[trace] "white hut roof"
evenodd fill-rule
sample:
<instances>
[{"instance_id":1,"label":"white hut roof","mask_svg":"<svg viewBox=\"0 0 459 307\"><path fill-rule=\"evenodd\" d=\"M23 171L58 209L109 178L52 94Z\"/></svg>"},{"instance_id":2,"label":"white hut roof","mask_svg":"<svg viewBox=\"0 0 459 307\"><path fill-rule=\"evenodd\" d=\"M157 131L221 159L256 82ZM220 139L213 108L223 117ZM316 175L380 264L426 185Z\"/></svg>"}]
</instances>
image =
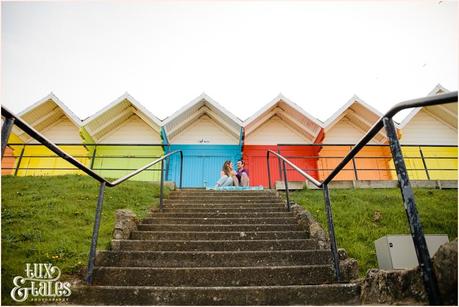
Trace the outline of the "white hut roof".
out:
<instances>
[{"instance_id":1,"label":"white hut roof","mask_svg":"<svg viewBox=\"0 0 459 307\"><path fill-rule=\"evenodd\" d=\"M281 94L279 95L246 120L244 122L245 132L247 136L254 131L264 123L271 119L272 117L277 116L301 133L307 136L307 138L313 141L317 138L322 128L323 123L308 113L299 106Z\"/></svg>"},{"instance_id":2,"label":"white hut roof","mask_svg":"<svg viewBox=\"0 0 459 307\"><path fill-rule=\"evenodd\" d=\"M99 140L108 133L122 124L132 116L136 115L149 126L157 132L160 133L160 129L162 122L150 112L134 98L130 94L125 93L102 109L82 122L82 126L84 126L87 131L96 141Z\"/></svg>"},{"instance_id":3,"label":"white hut roof","mask_svg":"<svg viewBox=\"0 0 459 307\"><path fill-rule=\"evenodd\" d=\"M78 116L75 115L54 93L50 93L18 114L21 118L36 130L40 131L55 124L57 122L64 116L79 129L82 123ZM18 128L14 127L13 131L18 137L24 141L31 139L28 135Z\"/></svg>"},{"instance_id":4,"label":"white hut roof","mask_svg":"<svg viewBox=\"0 0 459 307\"><path fill-rule=\"evenodd\" d=\"M366 133L383 114L365 102L360 98L356 95L355 95L328 119L325 121L324 126L325 134L337 124L341 119L345 118L356 127ZM386 136L382 130L373 138L377 141L381 143L386 140Z\"/></svg>"},{"instance_id":5,"label":"white hut roof","mask_svg":"<svg viewBox=\"0 0 459 307\"><path fill-rule=\"evenodd\" d=\"M163 126L169 139L184 131L187 127L200 118L206 115L223 127L227 131L231 133L235 137L240 138L242 121L227 110L206 94L204 93L199 96L164 120Z\"/></svg>"},{"instance_id":6,"label":"white hut roof","mask_svg":"<svg viewBox=\"0 0 459 307\"><path fill-rule=\"evenodd\" d=\"M458 107L457 102L453 104L435 105L436 106L418 107L413 109L400 124L400 129L405 128L408 123L422 110L426 111L430 115L442 122L455 129L457 129L458 115ZM429 92L428 96L432 96L450 92L440 84L437 84L432 91Z\"/></svg>"}]
</instances>

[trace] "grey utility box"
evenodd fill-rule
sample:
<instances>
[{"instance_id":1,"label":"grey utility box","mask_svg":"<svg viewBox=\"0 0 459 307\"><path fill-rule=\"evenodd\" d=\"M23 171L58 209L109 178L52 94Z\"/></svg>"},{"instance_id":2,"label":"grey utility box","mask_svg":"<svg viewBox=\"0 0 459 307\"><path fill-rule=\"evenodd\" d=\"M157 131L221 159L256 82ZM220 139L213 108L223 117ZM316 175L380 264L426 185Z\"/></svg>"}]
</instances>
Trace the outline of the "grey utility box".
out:
<instances>
[{"instance_id":1,"label":"grey utility box","mask_svg":"<svg viewBox=\"0 0 459 307\"><path fill-rule=\"evenodd\" d=\"M381 269L387 270L398 269L408 269L416 267L418 263L413 241L411 235L389 235L379 238L375 243L376 253L380 270ZM437 235L425 235L430 257L434 255L440 246L448 242L448 236L445 234L441 234Z\"/></svg>"}]
</instances>

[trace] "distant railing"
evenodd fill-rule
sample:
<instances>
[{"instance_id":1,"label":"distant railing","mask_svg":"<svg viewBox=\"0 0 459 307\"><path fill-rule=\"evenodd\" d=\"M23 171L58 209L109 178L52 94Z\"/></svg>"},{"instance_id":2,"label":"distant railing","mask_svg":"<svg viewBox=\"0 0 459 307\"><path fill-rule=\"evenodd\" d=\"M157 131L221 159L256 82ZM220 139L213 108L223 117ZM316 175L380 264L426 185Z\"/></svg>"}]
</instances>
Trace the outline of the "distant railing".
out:
<instances>
[{"instance_id":1,"label":"distant railing","mask_svg":"<svg viewBox=\"0 0 459 307\"><path fill-rule=\"evenodd\" d=\"M141 166L141 162L145 162L161 157L157 155L146 155L144 151L161 149L169 147L163 144L66 144L60 143L55 145L73 152L72 148L83 148L88 151L86 155L77 154L72 156L100 175L111 178L124 175L137 169L136 166ZM457 146L443 145L418 145L401 145L408 173L412 179L425 180L457 180ZM352 148L353 144L279 144L277 152L317 179L324 179L345 156L334 154L326 151L333 148L333 152L344 153ZM2 175L39 175L72 173L80 170L70 164L62 166L62 162L51 166L53 159L61 159L57 154L32 154L26 149L45 145L39 144L8 143L7 147L16 148L17 155L5 155L3 162L11 159L10 163L2 163ZM342 170L342 174L334 180L389 180L396 179L396 176L389 145L367 144L364 148L380 150L385 153L387 150L387 155L373 155L369 153L357 156ZM129 155L121 154L101 154L96 148L105 149L112 147L132 147L142 150L142 154L134 153ZM311 148L320 152L315 155L300 155L285 153L292 146L299 148ZM155 168L145 169L143 180L159 180L160 170L159 165ZM302 167L300 162L311 161L314 167ZM382 163L370 163L372 167L365 166L366 162L378 161ZM287 173L295 172L291 167L287 166ZM279 172L277 179L282 180L284 176ZM451 150L452 154L444 155L445 150ZM166 179L170 170L166 166ZM114 167L114 165L128 166L130 167Z\"/></svg>"},{"instance_id":2,"label":"distant railing","mask_svg":"<svg viewBox=\"0 0 459 307\"><path fill-rule=\"evenodd\" d=\"M173 155L180 154L181 161L181 165L179 187L182 187L183 154L181 150L177 150L169 153L163 156L112 182L104 178L61 149L55 144L41 134L20 118L2 106L1 109L1 114L4 118L4 122L2 127L1 140L1 154L3 159L9 137L13 127L15 125L23 131L53 152L58 156L68 162L94 179L100 182L95 219L88 262L88 270L86 280L88 284L92 283L94 265L95 265L96 250L100 225L105 186L114 187L122 183L144 171L154 165L161 163L160 188L160 209L163 209L164 166L164 161Z\"/></svg>"},{"instance_id":3,"label":"distant railing","mask_svg":"<svg viewBox=\"0 0 459 307\"><path fill-rule=\"evenodd\" d=\"M163 144L82 144L74 143L70 144L58 143L57 147L75 154L71 155L90 169L103 176L111 178L121 176L135 170L147 162L161 157L164 152L163 148L168 146ZM39 175L72 173L80 170L76 167L61 160L59 156L51 151L41 144L8 143L7 146L15 150L4 156L3 161L9 161L8 166L2 165L2 174L19 175ZM159 176L160 168L158 167L146 169L145 172L153 174L144 177L149 180L159 180ZM127 154L122 151L129 147L134 147L141 152ZM154 154L148 154L148 150L156 153ZM117 154L118 147L121 154ZM44 152L37 153L40 149ZM159 155L158 149L162 150Z\"/></svg>"},{"instance_id":4,"label":"distant railing","mask_svg":"<svg viewBox=\"0 0 459 307\"><path fill-rule=\"evenodd\" d=\"M401 145L402 152L404 153L404 158L407 163L407 170L409 175L418 180L457 180L458 162L458 147L450 145L436 145L415 144L411 145ZM277 152L294 163L302 161L313 161L317 167L299 167L304 171L312 175L317 179L321 180L326 178L346 155L333 155L326 150L331 149L345 153L352 149L354 145L350 144L279 144ZM390 145L380 144L368 144L362 148L380 152L374 154L370 152L355 156L342 170L344 174L334 180L397 180L396 169L390 151ZM315 148L319 147L320 151L318 155L299 155L284 153L291 146L307 148ZM287 166L287 171L295 172ZM283 179L281 171L279 179ZM387 150L387 155L379 155L385 153ZM451 151L451 153L446 153L446 151ZM370 164L366 166L363 164Z\"/></svg>"},{"instance_id":5,"label":"distant railing","mask_svg":"<svg viewBox=\"0 0 459 307\"><path fill-rule=\"evenodd\" d=\"M323 189L332 256L337 281L341 281L337 249L329 190L328 185L356 156L374 137L384 126L388 138L393 161L397 175L403 200L404 206L410 229L424 284L430 304L435 305L441 304L438 286L434 272L422 227L418 215L415 203L414 194L409 180L408 173L392 117L400 111L409 108L430 106L449 103L457 103L458 99L458 91L416 99L399 103L392 108L377 121L355 146L354 145L346 155L323 181L319 181L306 172L302 170L293 163L278 153L271 150L266 151L266 156L269 185L271 188L270 167L270 155L276 156L279 162L279 166L283 174L287 201L287 207L290 211L290 206L288 182L288 177L286 169L286 164L288 165L306 179L317 187Z\"/></svg>"}]
</instances>

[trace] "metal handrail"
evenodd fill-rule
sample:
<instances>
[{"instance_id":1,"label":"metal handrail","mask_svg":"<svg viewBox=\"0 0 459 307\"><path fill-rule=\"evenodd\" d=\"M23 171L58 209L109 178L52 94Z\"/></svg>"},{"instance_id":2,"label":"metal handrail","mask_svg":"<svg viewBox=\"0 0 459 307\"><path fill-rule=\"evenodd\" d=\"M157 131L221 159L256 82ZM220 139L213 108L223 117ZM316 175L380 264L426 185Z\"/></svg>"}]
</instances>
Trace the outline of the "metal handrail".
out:
<instances>
[{"instance_id":1,"label":"metal handrail","mask_svg":"<svg viewBox=\"0 0 459 307\"><path fill-rule=\"evenodd\" d=\"M397 104L393 107L380 118L361 139L349 152L338 165L332 173L328 175L322 184L325 185L332 181L340 171L340 170L344 168L347 163L351 161L362 148L384 127L384 118L390 119L392 126L393 124L392 117L402 110L417 107L430 106L451 103L457 103L458 99L458 91L448 93L434 96L424 97L406 101Z\"/></svg>"},{"instance_id":2,"label":"metal handrail","mask_svg":"<svg viewBox=\"0 0 459 307\"><path fill-rule=\"evenodd\" d=\"M5 117L5 121L2 127L1 144L1 153L3 158L8 139L12 129L13 125L15 125L36 140L48 148L59 156L90 176L94 179L100 182L95 219L88 262L88 270L86 280L88 284L92 284L93 271L95 263L96 250L101 216L105 186L114 187L124 182L152 166L161 162L160 197L160 211L163 207L164 166L164 160L175 154L180 153L180 176L179 187L182 188L183 160L183 154L182 150L176 150L165 155L112 182L102 177L67 153L58 147L51 141L41 134L20 118L4 107L2 105L1 114Z\"/></svg>"},{"instance_id":3,"label":"metal handrail","mask_svg":"<svg viewBox=\"0 0 459 307\"><path fill-rule=\"evenodd\" d=\"M328 185L344 168L373 137L384 127L389 140L389 144L394 162L406 213L418 260L424 284L430 304L435 305L441 304L441 299L435 275L433 269L425 238L418 215L416 207L413 193L395 127L392 117L401 111L409 108L431 106L450 103L457 103L458 99L458 91L415 99L399 103L394 106L379 119L324 180L321 182L311 176L303 171L293 163L278 153L271 150L267 151L267 160L269 187L271 188L271 181L269 161L270 154L276 155L279 161L279 167L282 163L282 167L287 201L287 207L290 211L289 193L287 173L285 163L289 164L295 170L316 186L323 190L324 195L331 249L334 263L336 278L338 282L341 280L339 268L339 261L335 237L333 219Z\"/></svg>"}]
</instances>

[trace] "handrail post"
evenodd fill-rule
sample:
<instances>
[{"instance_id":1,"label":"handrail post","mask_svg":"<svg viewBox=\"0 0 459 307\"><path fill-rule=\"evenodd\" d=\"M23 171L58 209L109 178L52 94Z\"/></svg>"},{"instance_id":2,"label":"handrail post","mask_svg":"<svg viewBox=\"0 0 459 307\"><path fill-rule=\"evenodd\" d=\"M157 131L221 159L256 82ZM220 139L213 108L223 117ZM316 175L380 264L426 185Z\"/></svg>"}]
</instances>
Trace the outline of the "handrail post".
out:
<instances>
[{"instance_id":1,"label":"handrail post","mask_svg":"<svg viewBox=\"0 0 459 307\"><path fill-rule=\"evenodd\" d=\"M267 151L267 165L268 181L268 186L270 190L272 188L271 183L271 177L270 166L269 159L270 153L271 152Z\"/></svg>"},{"instance_id":2,"label":"handrail post","mask_svg":"<svg viewBox=\"0 0 459 307\"><path fill-rule=\"evenodd\" d=\"M322 188L323 189L325 204L325 209L327 217L328 229L330 242L330 246L334 265L336 279L337 283L341 281L341 277L339 265L339 259L335 235L334 225L332 211L329 191L328 184L324 184Z\"/></svg>"},{"instance_id":3,"label":"handrail post","mask_svg":"<svg viewBox=\"0 0 459 307\"><path fill-rule=\"evenodd\" d=\"M287 204L287 210L290 211L290 205L289 194L288 181L285 162L286 161L282 160L283 171L284 181L284 187L286 192Z\"/></svg>"},{"instance_id":4,"label":"handrail post","mask_svg":"<svg viewBox=\"0 0 459 307\"><path fill-rule=\"evenodd\" d=\"M161 164L160 181L160 211L164 210L163 209L163 194L164 176L164 172L163 174L164 168L164 160L161 160Z\"/></svg>"},{"instance_id":5,"label":"handrail post","mask_svg":"<svg viewBox=\"0 0 459 307\"><path fill-rule=\"evenodd\" d=\"M25 150L26 146L27 145L23 145L19 158L17 161L16 167L15 169L14 176L17 176L20 168L20 164L21 165Z\"/></svg>"},{"instance_id":6,"label":"handrail post","mask_svg":"<svg viewBox=\"0 0 459 307\"><path fill-rule=\"evenodd\" d=\"M356 164L356 160L354 156L352 159L354 174L355 180L359 180L358 177L357 169ZM352 150L352 146L350 146L349 149Z\"/></svg>"},{"instance_id":7,"label":"handrail post","mask_svg":"<svg viewBox=\"0 0 459 307\"><path fill-rule=\"evenodd\" d=\"M421 148L421 146L419 146L419 150L421 157L422 161L425 171L427 178L427 180L430 180L430 176L426 162L424 157L423 152Z\"/></svg>"},{"instance_id":8,"label":"handrail post","mask_svg":"<svg viewBox=\"0 0 459 307\"><path fill-rule=\"evenodd\" d=\"M12 130L15 120L13 117L5 117L4 124L3 122L1 133L1 156L3 159L4 154L7 144L8 140Z\"/></svg>"},{"instance_id":9,"label":"handrail post","mask_svg":"<svg viewBox=\"0 0 459 307\"><path fill-rule=\"evenodd\" d=\"M408 220L411 233L423 280L430 304L433 305L440 305L441 303L437 281L434 272L426 242L421 223L417 211L413 191L411 187L405 163L392 118L385 117L383 120L384 126L388 137L391 150L403 200L405 210Z\"/></svg>"},{"instance_id":10,"label":"handrail post","mask_svg":"<svg viewBox=\"0 0 459 307\"><path fill-rule=\"evenodd\" d=\"M106 183L101 181L100 185L97 204L95 220L94 224L92 237L89 256L88 263L88 270L86 280L87 284L91 286L93 279L93 272L95 264L96 252L98 236L100 226L100 222L102 210L104 195L104 191Z\"/></svg>"},{"instance_id":11,"label":"handrail post","mask_svg":"<svg viewBox=\"0 0 459 307\"><path fill-rule=\"evenodd\" d=\"M179 184L180 189L182 189L183 175L183 152L180 150L180 178L180 186Z\"/></svg>"}]
</instances>

